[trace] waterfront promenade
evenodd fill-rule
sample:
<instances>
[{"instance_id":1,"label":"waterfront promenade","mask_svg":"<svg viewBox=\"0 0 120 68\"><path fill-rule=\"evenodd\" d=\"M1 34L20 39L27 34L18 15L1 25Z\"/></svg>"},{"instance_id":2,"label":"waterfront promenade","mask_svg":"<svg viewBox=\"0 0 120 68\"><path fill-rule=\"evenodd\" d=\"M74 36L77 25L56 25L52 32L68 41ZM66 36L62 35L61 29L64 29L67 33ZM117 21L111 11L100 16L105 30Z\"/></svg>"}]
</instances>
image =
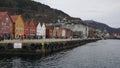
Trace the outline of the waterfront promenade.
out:
<instances>
[{"instance_id":1,"label":"waterfront promenade","mask_svg":"<svg viewBox=\"0 0 120 68\"><path fill-rule=\"evenodd\" d=\"M0 43L13 43L18 42L23 43L27 42L28 43L34 43L47 42L59 42L66 41L79 40L84 40L79 38L75 38L73 39L36 39L26 40L28 39L20 40L21 39L17 40L6 40L0 41Z\"/></svg>"}]
</instances>

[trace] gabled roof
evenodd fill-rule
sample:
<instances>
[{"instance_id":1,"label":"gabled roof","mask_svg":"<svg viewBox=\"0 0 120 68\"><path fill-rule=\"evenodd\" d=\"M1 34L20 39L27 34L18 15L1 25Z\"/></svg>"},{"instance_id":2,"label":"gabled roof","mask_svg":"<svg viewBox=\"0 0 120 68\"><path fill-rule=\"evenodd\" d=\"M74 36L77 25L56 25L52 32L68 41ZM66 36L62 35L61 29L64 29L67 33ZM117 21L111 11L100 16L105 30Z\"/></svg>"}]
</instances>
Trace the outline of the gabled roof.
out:
<instances>
[{"instance_id":1,"label":"gabled roof","mask_svg":"<svg viewBox=\"0 0 120 68\"><path fill-rule=\"evenodd\" d=\"M0 23L4 17L5 16L7 15L7 12L0 12Z\"/></svg>"},{"instance_id":2,"label":"gabled roof","mask_svg":"<svg viewBox=\"0 0 120 68\"><path fill-rule=\"evenodd\" d=\"M43 22L42 27L46 27L46 24L44 23Z\"/></svg>"},{"instance_id":3,"label":"gabled roof","mask_svg":"<svg viewBox=\"0 0 120 68\"><path fill-rule=\"evenodd\" d=\"M12 15L11 18L13 22L15 22L19 16L20 16L22 15Z\"/></svg>"},{"instance_id":4,"label":"gabled roof","mask_svg":"<svg viewBox=\"0 0 120 68\"><path fill-rule=\"evenodd\" d=\"M34 21L35 20L31 19L30 23L33 23Z\"/></svg>"},{"instance_id":5,"label":"gabled roof","mask_svg":"<svg viewBox=\"0 0 120 68\"><path fill-rule=\"evenodd\" d=\"M30 24L33 23L36 27L36 24L34 20L32 19L31 18Z\"/></svg>"},{"instance_id":6,"label":"gabled roof","mask_svg":"<svg viewBox=\"0 0 120 68\"><path fill-rule=\"evenodd\" d=\"M40 21L37 26L37 28L41 28L42 27Z\"/></svg>"},{"instance_id":7,"label":"gabled roof","mask_svg":"<svg viewBox=\"0 0 120 68\"><path fill-rule=\"evenodd\" d=\"M29 26L29 23L27 22L23 24L26 26Z\"/></svg>"}]
</instances>

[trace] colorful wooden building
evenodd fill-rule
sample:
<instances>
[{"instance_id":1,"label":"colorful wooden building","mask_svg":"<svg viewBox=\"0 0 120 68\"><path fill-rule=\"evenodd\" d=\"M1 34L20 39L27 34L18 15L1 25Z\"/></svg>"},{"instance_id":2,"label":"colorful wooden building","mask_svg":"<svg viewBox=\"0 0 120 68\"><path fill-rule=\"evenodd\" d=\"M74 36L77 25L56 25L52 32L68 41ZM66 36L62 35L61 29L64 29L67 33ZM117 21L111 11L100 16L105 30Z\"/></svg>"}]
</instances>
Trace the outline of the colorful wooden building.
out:
<instances>
[{"instance_id":1,"label":"colorful wooden building","mask_svg":"<svg viewBox=\"0 0 120 68\"><path fill-rule=\"evenodd\" d=\"M29 24L29 36L31 39L35 38L36 34L36 24L34 20L32 19Z\"/></svg>"},{"instance_id":2,"label":"colorful wooden building","mask_svg":"<svg viewBox=\"0 0 120 68\"><path fill-rule=\"evenodd\" d=\"M13 37L13 23L8 13L9 12L0 12L0 38L7 39L12 39Z\"/></svg>"},{"instance_id":3,"label":"colorful wooden building","mask_svg":"<svg viewBox=\"0 0 120 68\"><path fill-rule=\"evenodd\" d=\"M29 31L30 28L29 23L25 22L27 23L24 23L24 33L25 39L28 39L29 38L30 30Z\"/></svg>"},{"instance_id":4,"label":"colorful wooden building","mask_svg":"<svg viewBox=\"0 0 120 68\"><path fill-rule=\"evenodd\" d=\"M13 28L14 38L18 39L19 38L23 38L24 36L24 22L21 15L15 15L11 16L13 23L14 27Z\"/></svg>"},{"instance_id":5,"label":"colorful wooden building","mask_svg":"<svg viewBox=\"0 0 120 68\"><path fill-rule=\"evenodd\" d=\"M40 22L37 26L36 30L36 34L39 40L41 38L46 38L46 26L44 22L41 26L41 24Z\"/></svg>"},{"instance_id":6,"label":"colorful wooden building","mask_svg":"<svg viewBox=\"0 0 120 68\"><path fill-rule=\"evenodd\" d=\"M57 27L53 26L53 36L52 34L53 38L56 38L56 28Z\"/></svg>"},{"instance_id":7,"label":"colorful wooden building","mask_svg":"<svg viewBox=\"0 0 120 68\"><path fill-rule=\"evenodd\" d=\"M56 38L61 38L62 36L62 29L59 25L59 27L56 27Z\"/></svg>"},{"instance_id":8,"label":"colorful wooden building","mask_svg":"<svg viewBox=\"0 0 120 68\"><path fill-rule=\"evenodd\" d=\"M41 37L41 30L42 26L41 28L41 23L38 23L37 27L36 28L36 34L38 39L42 38Z\"/></svg>"},{"instance_id":9,"label":"colorful wooden building","mask_svg":"<svg viewBox=\"0 0 120 68\"><path fill-rule=\"evenodd\" d=\"M71 38L73 34L72 30L68 29L64 29L66 30L66 38Z\"/></svg>"},{"instance_id":10,"label":"colorful wooden building","mask_svg":"<svg viewBox=\"0 0 120 68\"><path fill-rule=\"evenodd\" d=\"M42 25L41 34L42 32L42 38L45 39L46 37L46 26L44 22Z\"/></svg>"},{"instance_id":11,"label":"colorful wooden building","mask_svg":"<svg viewBox=\"0 0 120 68\"><path fill-rule=\"evenodd\" d=\"M54 26L47 25L46 28L46 38L53 38L53 32Z\"/></svg>"},{"instance_id":12,"label":"colorful wooden building","mask_svg":"<svg viewBox=\"0 0 120 68\"><path fill-rule=\"evenodd\" d=\"M66 29L64 28L62 28L62 38L66 38Z\"/></svg>"}]
</instances>

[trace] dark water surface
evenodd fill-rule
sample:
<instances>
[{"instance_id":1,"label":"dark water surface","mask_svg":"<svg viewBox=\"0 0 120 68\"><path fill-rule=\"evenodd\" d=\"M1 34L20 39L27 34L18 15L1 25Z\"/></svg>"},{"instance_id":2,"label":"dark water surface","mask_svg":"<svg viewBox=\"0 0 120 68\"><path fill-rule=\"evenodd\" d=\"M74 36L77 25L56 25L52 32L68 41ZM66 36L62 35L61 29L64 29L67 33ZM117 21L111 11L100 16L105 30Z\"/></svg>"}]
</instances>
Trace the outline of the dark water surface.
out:
<instances>
[{"instance_id":1,"label":"dark water surface","mask_svg":"<svg viewBox=\"0 0 120 68\"><path fill-rule=\"evenodd\" d=\"M120 40L101 40L96 42L85 44L87 45L82 46L69 50L59 52L48 56L43 58L39 58L34 56L32 57L23 57L25 58L21 57L0 57L0 68L120 68Z\"/></svg>"}]
</instances>

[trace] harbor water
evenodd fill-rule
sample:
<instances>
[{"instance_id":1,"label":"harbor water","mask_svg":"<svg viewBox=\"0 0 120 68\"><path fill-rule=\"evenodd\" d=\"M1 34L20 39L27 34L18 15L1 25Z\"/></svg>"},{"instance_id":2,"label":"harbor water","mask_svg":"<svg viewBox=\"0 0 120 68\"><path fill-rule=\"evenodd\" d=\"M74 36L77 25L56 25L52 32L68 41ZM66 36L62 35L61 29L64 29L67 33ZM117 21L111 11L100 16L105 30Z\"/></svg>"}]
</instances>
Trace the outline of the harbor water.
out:
<instances>
[{"instance_id":1,"label":"harbor water","mask_svg":"<svg viewBox=\"0 0 120 68\"><path fill-rule=\"evenodd\" d=\"M45 57L40 58L39 56L33 56L17 57L12 57L8 55L4 57L5 56L0 56L0 68L120 68L120 40L109 39L107 40L100 40L96 42L88 43L82 46L81 46L67 50L65 50L49 55Z\"/></svg>"}]
</instances>

